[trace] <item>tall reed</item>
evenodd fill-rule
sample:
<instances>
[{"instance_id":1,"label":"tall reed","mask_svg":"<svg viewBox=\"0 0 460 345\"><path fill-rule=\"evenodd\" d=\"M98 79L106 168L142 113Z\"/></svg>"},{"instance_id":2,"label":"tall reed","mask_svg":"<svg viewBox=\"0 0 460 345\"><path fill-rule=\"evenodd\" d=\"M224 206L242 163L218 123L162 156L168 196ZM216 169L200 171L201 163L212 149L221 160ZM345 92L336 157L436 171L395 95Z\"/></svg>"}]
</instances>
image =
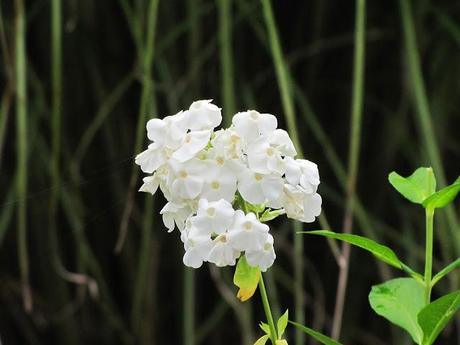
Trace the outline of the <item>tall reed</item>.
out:
<instances>
[{"instance_id":1,"label":"tall reed","mask_svg":"<svg viewBox=\"0 0 460 345\"><path fill-rule=\"evenodd\" d=\"M294 104L292 92L290 88L287 67L286 63L284 59L273 12L270 0L262 0L262 6L266 28L267 28L269 43L276 74L279 89L282 101L284 115L286 119L289 132L293 142L298 151L298 154L301 158L303 155L300 143L296 121ZM299 222L294 222L294 267L295 293L295 318L300 324L305 324L304 307L304 300L303 283L304 279L303 256L304 247L303 242L303 237L295 235L295 233L301 230L301 226ZM305 336L303 332L296 330L295 344L303 344Z\"/></svg>"},{"instance_id":2,"label":"tall reed","mask_svg":"<svg viewBox=\"0 0 460 345\"><path fill-rule=\"evenodd\" d=\"M17 207L17 236L19 264L21 279L23 306L27 312L31 312L33 305L29 276L29 264L27 238L27 173L28 169L27 160L28 153L27 112L28 99L27 98L27 80L26 57L26 14L25 5L23 0L16 0L15 3L16 16L15 21L15 81L16 103L16 124L17 146L17 196L19 200Z\"/></svg>"},{"instance_id":3,"label":"tall reed","mask_svg":"<svg viewBox=\"0 0 460 345\"><path fill-rule=\"evenodd\" d=\"M413 103L416 110L417 120L421 129L421 138L430 163L433 167L441 187L446 186L446 176L433 124L433 117L431 113L423 77L412 15L411 5L411 1L407 0L399 0L404 38L404 46L407 62L406 62L409 72L409 83L412 90L413 98ZM451 235L455 240L453 243L457 255L460 255L460 236L458 219L452 206L448 206L446 210L447 219Z\"/></svg>"},{"instance_id":4,"label":"tall reed","mask_svg":"<svg viewBox=\"0 0 460 345\"><path fill-rule=\"evenodd\" d=\"M366 4L365 0L357 0L355 6L355 41L353 71L352 102L351 105L351 129L349 137L348 170L347 174L345 211L343 225L343 233L351 233L353 225L353 215L355 204L356 183L357 179L361 137L361 130L363 106L364 82L365 50L365 14ZM340 337L345 299L348 283L348 276L350 260L350 244L344 242L342 246L341 257L339 263L339 275L336 294L336 299L332 331L332 338L337 339Z\"/></svg>"}]
</instances>

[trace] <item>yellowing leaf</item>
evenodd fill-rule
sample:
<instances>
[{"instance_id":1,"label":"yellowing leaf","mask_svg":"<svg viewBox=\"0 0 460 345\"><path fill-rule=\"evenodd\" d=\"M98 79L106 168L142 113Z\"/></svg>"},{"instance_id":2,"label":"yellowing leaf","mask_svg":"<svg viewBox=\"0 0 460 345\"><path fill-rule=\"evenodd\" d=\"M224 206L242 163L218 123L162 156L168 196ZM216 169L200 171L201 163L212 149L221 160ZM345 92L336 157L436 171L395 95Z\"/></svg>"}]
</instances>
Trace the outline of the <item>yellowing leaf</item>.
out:
<instances>
[{"instance_id":1,"label":"yellowing leaf","mask_svg":"<svg viewBox=\"0 0 460 345\"><path fill-rule=\"evenodd\" d=\"M261 337L253 344L256 345L265 345L269 338L269 336L267 335L265 335Z\"/></svg>"},{"instance_id":2,"label":"yellowing leaf","mask_svg":"<svg viewBox=\"0 0 460 345\"><path fill-rule=\"evenodd\" d=\"M259 282L260 276L260 272L259 268L253 267L248 264L245 256L241 256L238 262L235 272L233 281L236 286L240 288L237 294L237 298L242 302L246 301L252 297L256 290Z\"/></svg>"}]
</instances>

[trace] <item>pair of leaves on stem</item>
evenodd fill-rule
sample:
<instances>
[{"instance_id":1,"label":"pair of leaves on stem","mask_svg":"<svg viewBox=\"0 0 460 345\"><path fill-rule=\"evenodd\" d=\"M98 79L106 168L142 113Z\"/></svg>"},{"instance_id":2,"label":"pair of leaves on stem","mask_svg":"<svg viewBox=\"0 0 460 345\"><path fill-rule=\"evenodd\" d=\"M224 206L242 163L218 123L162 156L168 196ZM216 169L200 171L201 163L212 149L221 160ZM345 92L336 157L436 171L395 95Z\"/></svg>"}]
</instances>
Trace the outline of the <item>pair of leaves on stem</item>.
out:
<instances>
[{"instance_id":1,"label":"pair of leaves on stem","mask_svg":"<svg viewBox=\"0 0 460 345\"><path fill-rule=\"evenodd\" d=\"M391 185L401 194L411 202L419 204L428 209L443 208L452 202L460 191L460 175L454 183L436 192L436 180L432 168L420 167L413 174L408 177L403 177L395 172L390 173L388 178Z\"/></svg>"},{"instance_id":2,"label":"pair of leaves on stem","mask_svg":"<svg viewBox=\"0 0 460 345\"><path fill-rule=\"evenodd\" d=\"M278 319L277 324L276 330L277 336L275 341L275 345L288 345L287 341L282 338L285 332L288 323L289 313L287 309L286 312ZM270 327L268 324L261 322L259 326L265 334L256 341L253 345L265 345L267 341L272 337Z\"/></svg>"},{"instance_id":3,"label":"pair of leaves on stem","mask_svg":"<svg viewBox=\"0 0 460 345\"><path fill-rule=\"evenodd\" d=\"M425 306L424 286L419 282L411 278L397 278L373 287L369 295L369 301L375 312L388 320L404 329L409 333L416 344L423 345L431 345L433 343L455 313L460 307L460 290L453 292L442 297Z\"/></svg>"},{"instance_id":4,"label":"pair of leaves on stem","mask_svg":"<svg viewBox=\"0 0 460 345\"><path fill-rule=\"evenodd\" d=\"M239 288L237 294L237 298L243 302L246 301L253 296L261 278L261 273L259 269L250 266L247 262L245 256L241 256L238 261L233 280L235 285ZM277 334L278 338L276 341L275 345L286 345L288 344L286 340L282 338L288 323L289 322L297 328L313 337L315 339L325 345L341 345L341 344L326 336L314 330L297 323L288 320L288 310L277 320ZM270 338L271 333L269 325L265 323L261 323L260 326L263 331L266 334L259 338L254 345L264 345Z\"/></svg>"},{"instance_id":5,"label":"pair of leaves on stem","mask_svg":"<svg viewBox=\"0 0 460 345\"><path fill-rule=\"evenodd\" d=\"M417 344L424 345L431 345L454 314L460 307L460 290L444 296L426 306L425 299L425 282L422 276L403 263L391 249L372 240L364 237L351 234L343 234L322 230L318 231L302 232L306 234L319 235L344 241L359 247L368 251L382 261L409 274L413 278L398 278L373 287L369 297L370 304L377 313L390 321L406 330ZM427 209L427 212L434 212L434 209L444 207L453 201L460 191L460 177L451 185L436 192L436 180L432 168L419 168L409 177L403 177L394 172L389 175L389 180L395 189L410 201L420 204ZM456 268L460 266L460 258L447 266L432 278L430 283L432 287L443 277Z\"/></svg>"},{"instance_id":6,"label":"pair of leaves on stem","mask_svg":"<svg viewBox=\"0 0 460 345\"><path fill-rule=\"evenodd\" d=\"M277 326L279 337L280 338L283 334L288 322L301 331L307 334L316 340L320 343L326 345L342 345L342 344L327 336L310 328L300 324L292 321L288 321L288 310L280 318L278 321ZM270 338L270 330L268 325L262 322L260 325L261 328L266 334L258 339L253 345L264 345ZM287 341L283 339L279 339L275 343L275 345L288 345Z\"/></svg>"},{"instance_id":7,"label":"pair of leaves on stem","mask_svg":"<svg viewBox=\"0 0 460 345\"><path fill-rule=\"evenodd\" d=\"M423 277L404 264L391 249L372 240L358 235L338 233L325 230L302 232L303 234L318 235L344 241L368 251L384 262L409 274L413 278L398 278L373 287L369 297L372 308L380 315L406 330L412 337L417 344L431 345L453 315L460 307L460 290L444 296L428 305L424 309L424 292ZM460 257L433 277L432 286L445 275L460 266Z\"/></svg>"}]
</instances>

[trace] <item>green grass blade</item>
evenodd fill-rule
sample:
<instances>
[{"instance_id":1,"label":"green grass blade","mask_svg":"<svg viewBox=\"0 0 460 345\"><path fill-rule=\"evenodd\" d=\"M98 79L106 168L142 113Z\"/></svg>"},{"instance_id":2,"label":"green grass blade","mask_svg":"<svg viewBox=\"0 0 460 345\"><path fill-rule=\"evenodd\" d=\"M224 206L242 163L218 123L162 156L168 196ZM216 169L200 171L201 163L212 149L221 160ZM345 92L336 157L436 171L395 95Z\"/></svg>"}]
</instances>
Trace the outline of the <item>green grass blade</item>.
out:
<instances>
[{"instance_id":1,"label":"green grass blade","mask_svg":"<svg viewBox=\"0 0 460 345\"><path fill-rule=\"evenodd\" d=\"M262 0L262 6L266 28L268 33L269 44L274 65L282 102L284 115L286 119L289 133L299 155L303 156L298 134L295 113L293 98L289 83L289 77L286 63L284 59L273 12L270 0ZM302 261L303 253L303 239L299 236L294 236L294 251L295 255L294 264L294 273L296 285L295 288L295 317L300 323L304 323L304 308L303 285L303 265ZM295 344L303 344L304 340L304 334L299 331L296 333ZM298 222L294 222L294 232L300 231L301 227Z\"/></svg>"},{"instance_id":2,"label":"green grass blade","mask_svg":"<svg viewBox=\"0 0 460 345\"><path fill-rule=\"evenodd\" d=\"M407 0L399 0L402 24L404 34L405 50L409 72L409 80L410 86L413 92L413 101L417 116L421 129L422 140L429 160L442 187L446 186L446 181L445 172L442 164L440 150L436 138L433 122L422 73L422 71L412 15L411 1ZM460 254L460 232L457 231L459 226L457 217L452 207L448 207L446 210L447 219L452 236L455 249L457 254Z\"/></svg>"},{"instance_id":3,"label":"green grass blade","mask_svg":"<svg viewBox=\"0 0 460 345\"><path fill-rule=\"evenodd\" d=\"M341 345L341 344L333 339L326 336L314 330L296 322L289 321L289 323L295 326L296 328L309 335L322 344L327 345Z\"/></svg>"},{"instance_id":4,"label":"green grass blade","mask_svg":"<svg viewBox=\"0 0 460 345\"><path fill-rule=\"evenodd\" d=\"M144 136L144 129L148 115L147 112L152 89L152 81L151 76L154 53L154 42L156 27L159 0L150 0L148 7L148 12L147 34L145 44L143 51L144 55L139 57L142 62L142 87L140 104L134 144L134 155L140 152ZM120 226L119 234L115 248L115 252L119 253L123 246L126 236L129 219L132 211L134 194L134 190L138 176L138 167L133 164L128 188L126 205L123 211Z\"/></svg>"},{"instance_id":5,"label":"green grass blade","mask_svg":"<svg viewBox=\"0 0 460 345\"><path fill-rule=\"evenodd\" d=\"M358 172L358 168L361 138L361 130L363 106L364 82L365 50L365 27L366 5L365 0L357 0L355 3L355 40L354 53L352 103L351 104L351 132L349 138L348 165L346 189L346 198L345 211L343 225L343 230L346 234L351 233L353 225L353 220L355 204L356 184ZM342 257L347 264L340 266L339 276L337 286L337 293L333 320L332 333L332 338L337 339L340 337L348 279L350 248L349 243L344 243L342 247Z\"/></svg>"},{"instance_id":6,"label":"green grass blade","mask_svg":"<svg viewBox=\"0 0 460 345\"><path fill-rule=\"evenodd\" d=\"M219 35L220 55L222 88L223 110L223 123L226 128L231 124L231 119L235 112L234 76L232 42L232 32L231 28L232 22L232 0L217 0L217 4L219 12Z\"/></svg>"},{"instance_id":7,"label":"green grass blade","mask_svg":"<svg viewBox=\"0 0 460 345\"><path fill-rule=\"evenodd\" d=\"M17 239L23 301L24 307L27 312L31 312L33 305L29 276L29 265L27 239L27 172L28 168L27 161L28 150L27 115L27 107L28 103L27 94L26 46L25 5L23 0L15 0L15 6L16 10L15 27L16 54L15 77L16 101L16 118L17 150L17 196L19 200L17 210Z\"/></svg>"}]
</instances>

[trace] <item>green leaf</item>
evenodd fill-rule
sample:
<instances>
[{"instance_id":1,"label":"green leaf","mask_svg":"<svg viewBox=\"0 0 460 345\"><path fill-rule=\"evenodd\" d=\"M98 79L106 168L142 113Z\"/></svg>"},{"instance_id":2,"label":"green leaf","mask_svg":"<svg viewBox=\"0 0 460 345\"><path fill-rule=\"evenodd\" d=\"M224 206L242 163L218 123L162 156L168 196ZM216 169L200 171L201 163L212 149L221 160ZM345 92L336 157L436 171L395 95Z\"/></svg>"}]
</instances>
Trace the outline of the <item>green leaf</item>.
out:
<instances>
[{"instance_id":1,"label":"green leaf","mask_svg":"<svg viewBox=\"0 0 460 345\"><path fill-rule=\"evenodd\" d=\"M265 345L268 340L269 340L269 336L267 335L265 335L261 337L253 344L256 345Z\"/></svg>"},{"instance_id":2,"label":"green leaf","mask_svg":"<svg viewBox=\"0 0 460 345\"><path fill-rule=\"evenodd\" d=\"M268 209L264 211L259 220L262 222L267 222L272 220L278 217L282 212L281 210L272 210Z\"/></svg>"},{"instance_id":3,"label":"green leaf","mask_svg":"<svg viewBox=\"0 0 460 345\"><path fill-rule=\"evenodd\" d=\"M278 338L282 340L282 336L284 333L288 323L288 316L289 314L287 309L286 312L279 318L277 322Z\"/></svg>"},{"instance_id":4,"label":"green leaf","mask_svg":"<svg viewBox=\"0 0 460 345\"><path fill-rule=\"evenodd\" d=\"M309 335L322 344L329 345L342 345L342 344L329 337L318 332L312 329L295 322L291 321L288 322L290 323L300 330L304 332Z\"/></svg>"},{"instance_id":5,"label":"green leaf","mask_svg":"<svg viewBox=\"0 0 460 345\"><path fill-rule=\"evenodd\" d=\"M337 233L331 231L325 230L316 230L318 231L299 232L303 234L318 235L327 237L347 242L353 245L357 246L370 252L378 258L386 263L399 269L403 269L403 263L399 260L397 256L391 249L372 240L365 237L360 236L351 234Z\"/></svg>"},{"instance_id":6,"label":"green leaf","mask_svg":"<svg viewBox=\"0 0 460 345\"><path fill-rule=\"evenodd\" d=\"M429 345L433 344L437 337L460 307L460 290L446 295L434 301L421 310L418 316L418 322L424 332L423 345Z\"/></svg>"},{"instance_id":7,"label":"green leaf","mask_svg":"<svg viewBox=\"0 0 460 345\"><path fill-rule=\"evenodd\" d=\"M270 327L267 323L261 322L260 322L259 326L266 334L270 336L271 334Z\"/></svg>"},{"instance_id":8,"label":"green leaf","mask_svg":"<svg viewBox=\"0 0 460 345\"><path fill-rule=\"evenodd\" d=\"M411 335L415 343L421 344L423 333L417 321L417 316L424 306L424 286L412 278L397 278L379 285L373 286L369 296L369 301L371 306L376 313L404 329Z\"/></svg>"},{"instance_id":9,"label":"green leaf","mask_svg":"<svg viewBox=\"0 0 460 345\"><path fill-rule=\"evenodd\" d=\"M254 212L252 213L258 214L265 211L266 207L265 204L251 204L247 202L246 201L246 206L249 212Z\"/></svg>"},{"instance_id":10,"label":"green leaf","mask_svg":"<svg viewBox=\"0 0 460 345\"><path fill-rule=\"evenodd\" d=\"M432 168L420 167L413 174L408 177L403 177L395 172L390 173L388 178L391 185L401 194L410 201L414 203L422 204L424 200L434 193L436 188L436 182Z\"/></svg>"},{"instance_id":11,"label":"green leaf","mask_svg":"<svg viewBox=\"0 0 460 345\"><path fill-rule=\"evenodd\" d=\"M255 267L251 267L248 263L244 255L239 258L235 272L233 280L234 284L240 289L237 294L237 298L244 302L252 297L258 285L260 277L260 269Z\"/></svg>"},{"instance_id":12,"label":"green leaf","mask_svg":"<svg viewBox=\"0 0 460 345\"><path fill-rule=\"evenodd\" d=\"M432 208L430 209L438 208L442 208L446 206L452 202L460 191L460 175L454 183L440 190L432 195L423 202L423 206L426 208Z\"/></svg>"},{"instance_id":13,"label":"green leaf","mask_svg":"<svg viewBox=\"0 0 460 345\"><path fill-rule=\"evenodd\" d=\"M458 267L460 267L460 258L457 258L456 260L449 264L443 269L434 276L432 280L432 287L438 282L446 275Z\"/></svg>"}]
</instances>

